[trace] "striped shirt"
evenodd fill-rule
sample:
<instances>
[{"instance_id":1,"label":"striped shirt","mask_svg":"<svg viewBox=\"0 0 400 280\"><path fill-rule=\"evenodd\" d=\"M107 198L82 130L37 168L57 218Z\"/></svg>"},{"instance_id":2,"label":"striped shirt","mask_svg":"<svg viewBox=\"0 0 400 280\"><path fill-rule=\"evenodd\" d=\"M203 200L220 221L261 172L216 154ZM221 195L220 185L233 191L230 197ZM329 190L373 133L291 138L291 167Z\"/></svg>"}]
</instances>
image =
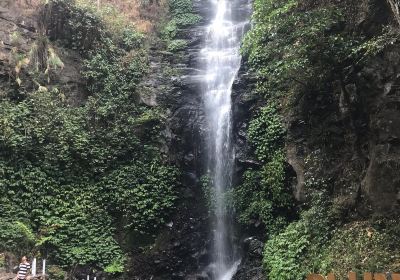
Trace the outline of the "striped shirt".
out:
<instances>
[{"instance_id":1,"label":"striped shirt","mask_svg":"<svg viewBox=\"0 0 400 280\"><path fill-rule=\"evenodd\" d=\"M28 262L26 263L22 263L19 265L18 278L19 279L26 279L26 276L28 271L31 267L29 263Z\"/></svg>"}]
</instances>

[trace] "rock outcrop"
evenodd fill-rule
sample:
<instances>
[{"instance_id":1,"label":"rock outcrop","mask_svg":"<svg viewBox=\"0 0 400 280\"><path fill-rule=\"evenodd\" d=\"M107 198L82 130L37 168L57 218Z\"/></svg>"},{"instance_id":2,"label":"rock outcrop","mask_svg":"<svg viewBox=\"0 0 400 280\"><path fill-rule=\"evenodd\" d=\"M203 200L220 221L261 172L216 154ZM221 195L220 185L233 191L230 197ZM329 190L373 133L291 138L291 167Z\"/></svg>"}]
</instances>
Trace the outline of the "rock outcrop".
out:
<instances>
[{"instance_id":1,"label":"rock outcrop","mask_svg":"<svg viewBox=\"0 0 400 280\"><path fill-rule=\"evenodd\" d=\"M6 1L0 3L0 91L6 92L14 89L18 87L20 92L25 91L37 90L44 86L49 90L56 88L62 91L65 95L65 99L72 105L76 106L81 104L86 100L87 96L85 89L84 81L80 74L82 58L74 51L65 49L51 44L46 47L52 47L62 63L58 70L49 71L47 75L32 74L36 57L35 51L39 42L38 24L40 1L34 1L27 2L21 1Z\"/></svg>"},{"instance_id":2,"label":"rock outcrop","mask_svg":"<svg viewBox=\"0 0 400 280\"><path fill-rule=\"evenodd\" d=\"M209 243L208 211L201 191L200 177L203 172L204 155L203 142L205 130L199 79L197 75L201 72L199 68L199 53L203 45L208 17L208 6L200 1L194 1L194 12L202 16L202 21L194 26L179 30L177 39L185 39L188 43L188 47L184 50L174 53L159 51L156 45L151 60L151 74L144 79L142 94L141 98L142 102L150 106L161 106L167 108L168 112L166 127L164 134L165 138L164 149L168 152L169 160L176 163L182 171L181 199L176 213L158 236L153 249L146 251L139 249L132 251L132 260L130 272L128 272L130 279L160 279L201 279L199 272L200 268L206 266L209 259L208 251Z\"/></svg>"}]
</instances>

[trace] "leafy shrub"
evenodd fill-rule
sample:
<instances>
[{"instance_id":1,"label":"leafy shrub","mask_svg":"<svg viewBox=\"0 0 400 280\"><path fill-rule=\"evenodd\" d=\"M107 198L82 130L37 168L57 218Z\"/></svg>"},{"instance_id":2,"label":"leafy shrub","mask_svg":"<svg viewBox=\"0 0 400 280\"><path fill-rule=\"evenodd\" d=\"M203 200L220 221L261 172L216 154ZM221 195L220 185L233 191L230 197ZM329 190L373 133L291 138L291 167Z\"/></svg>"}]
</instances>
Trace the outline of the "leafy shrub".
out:
<instances>
[{"instance_id":1,"label":"leafy shrub","mask_svg":"<svg viewBox=\"0 0 400 280\"><path fill-rule=\"evenodd\" d=\"M193 5L192 0L171 0L170 2L169 0L169 5L171 13L174 16L178 15L189 14L193 12Z\"/></svg>"},{"instance_id":2,"label":"leafy shrub","mask_svg":"<svg viewBox=\"0 0 400 280\"><path fill-rule=\"evenodd\" d=\"M187 43L186 40L183 40L179 39L177 40L173 40L169 42L168 47L167 46L168 51L174 52L185 49L187 47Z\"/></svg>"},{"instance_id":3,"label":"leafy shrub","mask_svg":"<svg viewBox=\"0 0 400 280\"><path fill-rule=\"evenodd\" d=\"M264 164L259 169L245 171L243 178L243 183L235 189L234 195L239 216L239 221L245 224L260 223L266 227L268 233L272 233L277 231L285 225L286 216L293 205L291 196L291 192L286 181L287 171L285 165L285 157L282 149L283 145L285 131L275 103L271 102L260 110L250 122L247 132L250 144L254 147L256 156Z\"/></svg>"},{"instance_id":4,"label":"leafy shrub","mask_svg":"<svg viewBox=\"0 0 400 280\"><path fill-rule=\"evenodd\" d=\"M162 31L162 37L166 40L171 40L177 35L178 29L177 22L174 20L170 20L165 26Z\"/></svg>"},{"instance_id":5,"label":"leafy shrub","mask_svg":"<svg viewBox=\"0 0 400 280\"><path fill-rule=\"evenodd\" d=\"M176 15L174 19L177 25L182 27L187 26L193 25L197 23L202 19L199 15L191 13L188 13L184 14L180 14Z\"/></svg>"},{"instance_id":6,"label":"leafy shrub","mask_svg":"<svg viewBox=\"0 0 400 280\"><path fill-rule=\"evenodd\" d=\"M305 225L301 223L291 223L285 230L285 231L269 240L265 246L264 255L264 264L268 274L268 279L275 280L299 280L303 279L307 270L305 270L300 261L301 258L310 243L310 238L307 233L307 229Z\"/></svg>"},{"instance_id":7,"label":"leafy shrub","mask_svg":"<svg viewBox=\"0 0 400 280\"><path fill-rule=\"evenodd\" d=\"M282 147L285 131L285 130L282 124L281 118L279 115L275 104L272 103L262 108L256 117L251 120L249 125L248 132L248 136L251 143L255 148L255 152L259 160L266 161L274 152L278 148Z\"/></svg>"},{"instance_id":8,"label":"leafy shrub","mask_svg":"<svg viewBox=\"0 0 400 280\"><path fill-rule=\"evenodd\" d=\"M322 192L315 192L312 201L313 206L302 213L300 219L288 225L284 231L267 241L264 253L264 266L269 279L296 280L304 279L307 274L312 273L326 274L333 271L338 279L345 280L349 271L354 271L358 273L371 272L396 271L399 269L398 261L400 257L398 253L399 238L397 232L398 226L394 220L385 220L357 222L353 222L343 225L337 222L339 217L334 205L330 204L327 195Z\"/></svg>"},{"instance_id":9,"label":"leafy shrub","mask_svg":"<svg viewBox=\"0 0 400 280\"><path fill-rule=\"evenodd\" d=\"M161 34L166 43L168 51L173 52L179 51L186 48L187 44L186 40L180 39L176 39L180 27L181 28L186 27L197 23L201 20L201 16L193 13L193 5L192 0L170 0L169 4L171 19L165 26L162 30Z\"/></svg>"},{"instance_id":10,"label":"leafy shrub","mask_svg":"<svg viewBox=\"0 0 400 280\"><path fill-rule=\"evenodd\" d=\"M91 50L99 47L102 40L106 35L106 29L104 23L101 18L96 15L93 11L85 7L79 7L75 5L75 1L71 0L52 0L47 4L45 5L41 15L43 19L47 20L46 24L49 32L50 39L55 40L60 40L65 46L79 51L85 54Z\"/></svg>"},{"instance_id":11,"label":"leafy shrub","mask_svg":"<svg viewBox=\"0 0 400 280\"><path fill-rule=\"evenodd\" d=\"M73 185L71 186L63 186L64 190L63 192L54 196L55 203L51 206L47 206L46 210L50 212L41 225L40 231L42 240L42 247L50 249L50 255L51 259L56 260L58 264L65 266L72 264L95 264L104 268L115 259L122 257L122 252L119 246L113 237L114 229L112 225L112 218L96 200L91 200L89 194L96 189L90 186L80 185ZM69 198L70 203L62 203L61 197L65 197ZM78 189L84 190L79 193Z\"/></svg>"},{"instance_id":12,"label":"leafy shrub","mask_svg":"<svg viewBox=\"0 0 400 280\"><path fill-rule=\"evenodd\" d=\"M255 26L247 35L243 47L244 54L248 55L249 61L258 77L257 90L264 96L270 96L294 91L298 88L317 88L324 84L325 80L335 73L335 69L342 67L348 58L355 42L345 35L340 28L342 17L340 10L333 6L323 6L311 9L306 12L299 10L299 0L256 0L254 6L255 10L253 16ZM327 68L328 64L332 66Z\"/></svg>"},{"instance_id":13,"label":"leafy shrub","mask_svg":"<svg viewBox=\"0 0 400 280\"><path fill-rule=\"evenodd\" d=\"M99 184L97 188L101 193L103 197L103 201L107 201L106 206L110 212L119 213L124 218L126 226L140 232L151 232L160 225L164 223L166 218L171 210L177 197L175 187L177 176L177 171L173 168L169 168L162 165L158 161L154 160L153 162L135 162L134 164L120 168L104 178Z\"/></svg>"},{"instance_id":14,"label":"leafy shrub","mask_svg":"<svg viewBox=\"0 0 400 280\"><path fill-rule=\"evenodd\" d=\"M114 260L111 264L106 267L104 271L108 273L114 274L115 273L119 273L123 272L124 268L124 265L121 260Z\"/></svg>"},{"instance_id":15,"label":"leafy shrub","mask_svg":"<svg viewBox=\"0 0 400 280\"><path fill-rule=\"evenodd\" d=\"M281 151L272 156L270 161L263 166L261 170L247 170L244 174L243 179L243 183L234 189L234 195L235 205L238 212L240 222L244 224L257 224L261 223L265 226L268 233L272 233L277 231L286 224L286 216L291 208L293 203L290 192L285 183L284 157Z\"/></svg>"},{"instance_id":16,"label":"leafy shrub","mask_svg":"<svg viewBox=\"0 0 400 280\"><path fill-rule=\"evenodd\" d=\"M54 265L50 265L47 270L49 275L49 278L56 280L63 280L67 279L67 274L61 267Z\"/></svg>"},{"instance_id":17,"label":"leafy shrub","mask_svg":"<svg viewBox=\"0 0 400 280\"><path fill-rule=\"evenodd\" d=\"M144 35L136 31L131 28L124 28L122 35L121 43L121 47L125 50L128 51L142 47L142 46L144 42Z\"/></svg>"},{"instance_id":18,"label":"leafy shrub","mask_svg":"<svg viewBox=\"0 0 400 280\"><path fill-rule=\"evenodd\" d=\"M264 252L264 267L268 275L268 279L275 280L299 280L304 279L307 274L314 272L322 273L326 272L324 262L326 261L324 247L329 240L336 221L336 213L331 210L331 205L325 193L316 193L313 199L312 207L302 213L299 220L291 223L284 230L267 241Z\"/></svg>"},{"instance_id":19,"label":"leafy shrub","mask_svg":"<svg viewBox=\"0 0 400 280\"><path fill-rule=\"evenodd\" d=\"M137 85L140 80L147 71L148 65L147 55L144 50L132 51L127 53L119 51L114 44L110 41L107 50L101 50L84 61L84 66L82 76L88 80L88 88L92 93L101 94L105 94L109 98L114 96L127 97L131 96L134 92ZM109 55L111 51L113 55Z\"/></svg>"},{"instance_id":20,"label":"leafy shrub","mask_svg":"<svg viewBox=\"0 0 400 280\"><path fill-rule=\"evenodd\" d=\"M147 107L138 103L136 90L148 68L147 52L144 48L142 35L126 27L117 33L125 36L112 36L101 18L89 8L83 8L68 0L50 0L43 12L46 20L46 12L53 11L49 24L51 38L59 40L65 47L79 50L85 57L83 73L90 96L85 104L79 107L74 107L65 102L65 93L56 89L25 93L23 98L17 100L5 95L0 104L0 192L4 195L0 199L0 242L9 249L17 253L17 246L26 252L33 249L50 258L64 270L78 264L90 265L113 272L122 271L125 255L115 238L117 225L123 225L122 230L137 231L150 235L164 222L172 211L177 197L176 187L178 179L177 169L164 160L164 154L160 152L161 134L164 124L161 110ZM51 67L60 66L57 56L52 56ZM16 221L27 227L17 226Z\"/></svg>"},{"instance_id":21,"label":"leafy shrub","mask_svg":"<svg viewBox=\"0 0 400 280\"><path fill-rule=\"evenodd\" d=\"M33 232L32 229L22 222L18 221L8 221L2 217L0 220L1 223L0 228L0 251L11 251L15 252L19 255L26 254L27 252L31 252L34 247L36 241L36 237Z\"/></svg>"}]
</instances>

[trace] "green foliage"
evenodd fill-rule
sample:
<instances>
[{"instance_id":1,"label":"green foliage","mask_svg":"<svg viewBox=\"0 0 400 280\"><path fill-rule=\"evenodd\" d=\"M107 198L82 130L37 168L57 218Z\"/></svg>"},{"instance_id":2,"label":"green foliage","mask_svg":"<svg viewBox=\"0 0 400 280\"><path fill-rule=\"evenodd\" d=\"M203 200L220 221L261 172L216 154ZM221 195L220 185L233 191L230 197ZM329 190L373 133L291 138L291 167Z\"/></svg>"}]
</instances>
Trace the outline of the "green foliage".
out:
<instances>
[{"instance_id":1,"label":"green foliage","mask_svg":"<svg viewBox=\"0 0 400 280\"><path fill-rule=\"evenodd\" d=\"M277 151L271 158L269 162L264 165L261 170L247 170L244 175L242 184L237 187L234 191L234 199L236 208L239 214L239 221L244 224L256 224L261 223L265 226L268 233L274 233L285 225L286 216L289 212L293 203L290 191L285 184L284 156L282 151Z\"/></svg>"},{"instance_id":2,"label":"green foliage","mask_svg":"<svg viewBox=\"0 0 400 280\"><path fill-rule=\"evenodd\" d=\"M171 52L175 52L180 51L186 48L187 44L186 40L180 39L175 39L178 34L179 28L183 28L197 23L201 20L201 16L193 13L193 5L192 0L169 0L169 7L171 18L170 20L161 31L162 38L165 40L167 46L167 50Z\"/></svg>"},{"instance_id":3,"label":"green foliage","mask_svg":"<svg viewBox=\"0 0 400 280\"><path fill-rule=\"evenodd\" d=\"M54 280L63 280L67 279L67 277L66 273L63 269L58 266L54 265L50 265L47 270L50 278Z\"/></svg>"},{"instance_id":4,"label":"green foliage","mask_svg":"<svg viewBox=\"0 0 400 280\"><path fill-rule=\"evenodd\" d=\"M164 39L168 41L168 40L172 40L177 35L178 29L177 22L174 20L170 20L165 26L162 31L161 34Z\"/></svg>"},{"instance_id":5,"label":"green foliage","mask_svg":"<svg viewBox=\"0 0 400 280\"><path fill-rule=\"evenodd\" d=\"M281 119L274 103L271 103L261 109L257 116L251 120L249 125L248 132L248 136L251 143L255 148L255 152L258 159L262 161L266 161L274 152L278 148L282 146L285 132Z\"/></svg>"},{"instance_id":6,"label":"green foliage","mask_svg":"<svg viewBox=\"0 0 400 280\"><path fill-rule=\"evenodd\" d=\"M262 167L245 171L242 185L236 191L236 201L240 220L245 223L258 219L265 224L267 229L278 229L268 232L274 234L266 243L263 260L267 278L273 280L296 280L305 279L305 275L311 272L326 273L333 270L340 273L339 277L344 277L348 271L380 271L398 269L398 238L395 232L399 228L391 223L385 222L379 226L370 222L353 223L343 226L339 223L338 216L339 212L329 199L327 183L320 178L309 177L306 183L310 193L309 202L301 212L299 220L290 223L282 232L275 224L276 216L275 210L287 204L287 199L278 199L284 194L288 195L289 191L284 189L284 158L280 152L283 147L285 133L279 114L288 110L287 105L310 92L324 94L331 89L332 81L343 79L344 68L361 63L378 54L388 47L398 42L398 32L385 28L374 36L366 38L359 34L350 33L346 26L346 19L341 10L342 5L329 2L289 0L254 0L253 26L246 36L242 50L257 78L256 91L268 105L250 122L248 136Z\"/></svg>"},{"instance_id":7,"label":"green foliage","mask_svg":"<svg viewBox=\"0 0 400 280\"><path fill-rule=\"evenodd\" d=\"M70 264L95 264L100 267L104 268L113 260L117 258L122 258L122 251L113 237L114 228L112 225L112 217L104 210L104 206L96 201L94 196L89 193L97 190L93 186L80 184L82 185L78 185L62 186L63 190L60 194L53 195L53 204L47 206L44 210L48 212L40 225L39 231L42 238L41 247L49 250L50 258L57 261L60 265L67 266ZM62 198L68 198L67 202L63 201Z\"/></svg>"},{"instance_id":8,"label":"green foliage","mask_svg":"<svg viewBox=\"0 0 400 280\"><path fill-rule=\"evenodd\" d=\"M398 246L399 238L397 232L398 226L394 220L379 220L375 222L354 222L341 226L336 223L337 220L334 209L329 209L330 206L319 203L303 213L300 220L292 223L281 233L268 241L265 247L264 256L264 265L270 279L295 280L300 280L310 273L319 273L326 274L333 271L338 279L345 280L349 271L354 271L361 274L367 272L397 271L399 267L398 261L400 257L398 253Z\"/></svg>"},{"instance_id":9,"label":"green foliage","mask_svg":"<svg viewBox=\"0 0 400 280\"><path fill-rule=\"evenodd\" d=\"M168 51L174 52L185 49L187 46L187 44L186 40L176 39L178 40L174 40L170 41L167 47Z\"/></svg>"},{"instance_id":10,"label":"green foliage","mask_svg":"<svg viewBox=\"0 0 400 280\"><path fill-rule=\"evenodd\" d=\"M178 15L182 15L189 14L193 12L193 5L192 0L170 0L169 2L169 6L171 14L174 16Z\"/></svg>"},{"instance_id":11,"label":"green foliage","mask_svg":"<svg viewBox=\"0 0 400 280\"><path fill-rule=\"evenodd\" d=\"M36 237L32 231L32 229L22 222L18 221L9 221L5 218L0 218L1 225L0 226L0 251L13 251L20 255L29 252L33 249L36 239Z\"/></svg>"},{"instance_id":12,"label":"green foliage","mask_svg":"<svg viewBox=\"0 0 400 280\"><path fill-rule=\"evenodd\" d=\"M124 268L124 266L123 262L120 261L122 260L114 260L112 263L105 268L105 272L112 273L110 274L119 273L123 272Z\"/></svg>"},{"instance_id":13,"label":"green foliage","mask_svg":"<svg viewBox=\"0 0 400 280\"><path fill-rule=\"evenodd\" d=\"M380 219L373 221L352 222L344 225L340 225L340 210L330 201L328 193L324 191L325 187L317 182L313 182L310 200L310 208L302 212L299 220L291 223L284 230L267 241L264 253L264 266L269 279L275 280L300 280L310 273L319 273L326 274L333 271L339 279L346 279L348 271L354 271L359 273L368 272L396 271L399 269L399 246L398 225L395 219Z\"/></svg>"},{"instance_id":14,"label":"green foliage","mask_svg":"<svg viewBox=\"0 0 400 280\"><path fill-rule=\"evenodd\" d=\"M85 3L73 0L51 0L42 11L42 16L47 20L46 24L51 39L60 41L65 46L77 50L83 54L87 55L89 51L96 49L97 50L107 47L107 44L111 38L116 45L127 51L141 47L144 42L144 36L135 30L133 26L111 5L106 5L100 9L96 9L93 4Z\"/></svg>"},{"instance_id":15,"label":"green foliage","mask_svg":"<svg viewBox=\"0 0 400 280\"><path fill-rule=\"evenodd\" d=\"M400 258L399 249L399 237L398 233L399 227L397 221L384 219L373 222L357 222L348 224L341 228L335 230L332 238L326 247L326 269L334 271L337 276L337 279L344 280L348 271L355 271L361 274L366 271L380 273L384 271L398 271L400 268L399 262ZM348 248L351 243L351 249Z\"/></svg>"},{"instance_id":16,"label":"green foliage","mask_svg":"<svg viewBox=\"0 0 400 280\"><path fill-rule=\"evenodd\" d=\"M124 28L123 30L121 42L121 46L124 50L128 51L139 48L143 45L144 41L144 35L140 33L131 28Z\"/></svg>"},{"instance_id":17,"label":"green foliage","mask_svg":"<svg viewBox=\"0 0 400 280\"><path fill-rule=\"evenodd\" d=\"M176 197L175 186L177 179L177 172L174 168L163 166L161 162L155 160L148 162L135 162L128 166L123 167L113 172L100 182L97 188L103 197L103 201L107 201L106 208L113 213L119 213L124 219L127 227L142 233L152 231L161 224L166 222L165 219L173 207Z\"/></svg>"},{"instance_id":18,"label":"green foliage","mask_svg":"<svg viewBox=\"0 0 400 280\"><path fill-rule=\"evenodd\" d=\"M400 37L398 32L394 29L386 26L383 30L382 34L373 37L366 40L357 46L353 50L353 55L357 60L357 64L364 60L370 57L375 56L383 51L387 47L399 42Z\"/></svg>"},{"instance_id":19,"label":"green foliage","mask_svg":"<svg viewBox=\"0 0 400 280\"><path fill-rule=\"evenodd\" d=\"M335 213L331 210L331 206L327 197L324 193L319 193L313 198L312 207L301 214L300 220L290 223L284 230L267 241L264 252L264 267L268 275L268 279L275 280L300 280L305 278L306 274L317 271L323 273L321 270L325 252L321 249L329 239L335 223Z\"/></svg>"},{"instance_id":20,"label":"green foliage","mask_svg":"<svg viewBox=\"0 0 400 280\"><path fill-rule=\"evenodd\" d=\"M172 207L175 197L176 170L163 166L154 148L141 146L140 141L151 141L157 140L152 135L158 131L151 128L158 124L153 113L136 111L139 113L136 120L126 116L136 113L134 108L124 107L122 103L113 104L114 108L127 111L120 111L118 116L114 115L112 130L102 118L92 119L91 114L101 114L102 107L95 108L90 101L85 108L70 108L62 104L54 93L38 92L17 105L5 100L0 104L2 109L1 136L2 158L13 159L17 165L13 166L3 161L3 174L0 186L2 191L9 199L28 212L27 219L34 223L36 229L42 233L40 247L50 248L54 258L62 265L78 263L82 264L95 262L104 267L109 261L121 256L120 249L112 237L114 230L112 226L115 208L119 208L129 220L128 225L137 230L153 229L159 225ZM118 163L136 157L136 161L128 168L102 175L103 179L98 185L84 179L117 167ZM130 132L143 126L150 128L148 134L144 133L147 129L142 130L142 140ZM18 233L11 227L5 227L11 233ZM115 197L118 190L121 196ZM103 197L106 193L110 197ZM18 236L13 239L22 239ZM109 207L107 212L104 207Z\"/></svg>"},{"instance_id":21,"label":"green foliage","mask_svg":"<svg viewBox=\"0 0 400 280\"><path fill-rule=\"evenodd\" d=\"M174 17L174 21L176 22L176 25L181 27L193 25L197 23L202 19L201 16L191 13L188 13L184 14L179 14Z\"/></svg>"},{"instance_id":22,"label":"green foliage","mask_svg":"<svg viewBox=\"0 0 400 280\"><path fill-rule=\"evenodd\" d=\"M237 211L239 215L239 221L245 224L262 223L266 228L268 233L273 233L277 231L285 225L286 217L290 210L293 204L291 196L291 192L286 181L285 158L282 147L283 147L285 131L275 103L271 102L260 110L258 114L250 121L247 133L248 137L257 157L263 164L258 170L247 170L244 174L242 184L235 189L234 195Z\"/></svg>"},{"instance_id":23,"label":"green foliage","mask_svg":"<svg viewBox=\"0 0 400 280\"><path fill-rule=\"evenodd\" d=\"M101 47L100 46L102 39L107 37L107 31L103 20L95 14L95 12L88 8L84 7L80 7L76 5L74 0L51 0L42 11L42 17L46 20L47 28L49 31L50 38L54 40L60 40L64 46L80 51L82 53L86 53L90 50Z\"/></svg>"},{"instance_id":24,"label":"green foliage","mask_svg":"<svg viewBox=\"0 0 400 280\"><path fill-rule=\"evenodd\" d=\"M85 57L82 72L90 95L85 104L78 107L71 106L65 100L68 93L55 89L24 93L19 100L6 95L2 97L0 104L0 189L0 249L24 253L35 251L53 260L59 267L68 268L77 265L91 265L112 273L122 271L125 261L125 254L115 238L117 231L135 231L151 236L166 219L173 209L178 194L176 188L178 177L177 169L169 164L160 150L164 125L163 111L138 104L137 88L148 69L148 56L143 43L143 36L127 26L118 33L125 36L112 36L104 26L102 19L92 10L76 6L74 1L64 0L49 1L43 18L48 20L51 39L57 39L66 47L79 50ZM61 67L63 62L48 48L50 57L49 68ZM46 17L48 11L54 12L50 19Z\"/></svg>"},{"instance_id":25,"label":"green foliage","mask_svg":"<svg viewBox=\"0 0 400 280\"><path fill-rule=\"evenodd\" d=\"M269 240L266 245L264 253L264 264L268 274L268 279L275 280L279 279L282 280L303 280L305 272L300 261L301 256L305 253L308 245L310 244L309 237L306 226L301 223L291 223L285 230L285 231Z\"/></svg>"},{"instance_id":26,"label":"green foliage","mask_svg":"<svg viewBox=\"0 0 400 280\"><path fill-rule=\"evenodd\" d=\"M340 68L350 55L354 42L345 36L340 29L340 23L342 16L338 8L331 6L323 6L303 12L298 10L299 0L256 0L254 6L254 12L253 19L256 24L246 37L243 47L243 51L248 57L250 63L258 77L257 89L263 96L270 96L282 93L290 92L299 87L319 87L336 69Z\"/></svg>"},{"instance_id":27,"label":"green foliage","mask_svg":"<svg viewBox=\"0 0 400 280\"><path fill-rule=\"evenodd\" d=\"M120 99L124 97L126 98L133 94L138 83L143 76L147 71L148 63L146 53L142 50L128 52L126 53L116 53L112 56L107 52L100 51L88 59L84 61L83 77L87 78L89 90L93 93L104 94L106 98L115 97ZM111 44L110 49L113 50L117 48Z\"/></svg>"},{"instance_id":28,"label":"green foliage","mask_svg":"<svg viewBox=\"0 0 400 280\"><path fill-rule=\"evenodd\" d=\"M75 7L86 12L86 13L90 13L101 19L104 26L105 30L113 39L117 41L122 42L126 35L126 30L132 30L133 28L132 22L130 21L128 16L123 13L117 8L119 4L112 3L108 3L104 1L99 2L96 0L74 0ZM139 35L138 39L140 39L141 35L139 32L135 35Z\"/></svg>"}]
</instances>

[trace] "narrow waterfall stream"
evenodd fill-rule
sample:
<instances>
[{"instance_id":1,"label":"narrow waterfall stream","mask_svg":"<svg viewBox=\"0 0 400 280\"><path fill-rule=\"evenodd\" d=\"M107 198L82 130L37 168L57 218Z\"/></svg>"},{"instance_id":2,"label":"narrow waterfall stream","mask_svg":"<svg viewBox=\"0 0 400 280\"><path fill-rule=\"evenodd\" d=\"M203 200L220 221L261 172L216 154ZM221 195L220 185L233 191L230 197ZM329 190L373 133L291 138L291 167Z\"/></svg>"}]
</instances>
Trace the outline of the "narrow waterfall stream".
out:
<instances>
[{"instance_id":1,"label":"narrow waterfall stream","mask_svg":"<svg viewBox=\"0 0 400 280\"><path fill-rule=\"evenodd\" d=\"M205 62L205 74L203 88L203 97L209 132L208 139L208 170L212 186L214 218L213 228L212 261L210 265L212 279L219 280L229 280L233 277L240 262L240 257L237 252L233 239L233 225L231 215L227 209L224 196L226 192L231 187L234 167L234 150L232 142L232 115L231 96L232 86L240 67L241 62L240 49L240 43L247 26L250 12L250 2L246 0L213 0L212 4L215 15L208 29L205 47L201 52L202 57Z\"/></svg>"}]
</instances>

